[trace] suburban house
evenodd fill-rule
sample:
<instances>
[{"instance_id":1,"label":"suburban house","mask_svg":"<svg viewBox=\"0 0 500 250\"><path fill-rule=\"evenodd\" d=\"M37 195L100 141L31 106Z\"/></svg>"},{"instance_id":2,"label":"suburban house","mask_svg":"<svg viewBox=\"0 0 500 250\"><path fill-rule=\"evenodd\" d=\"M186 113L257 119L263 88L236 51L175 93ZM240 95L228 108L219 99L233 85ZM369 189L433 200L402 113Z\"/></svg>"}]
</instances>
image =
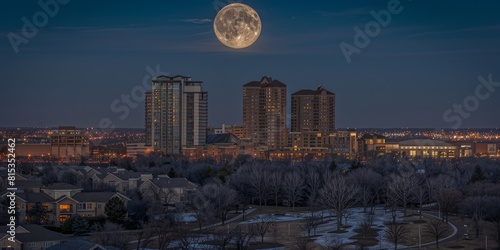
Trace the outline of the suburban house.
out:
<instances>
[{"instance_id":1,"label":"suburban house","mask_svg":"<svg viewBox=\"0 0 500 250\"><path fill-rule=\"evenodd\" d=\"M104 188L108 188L124 194L129 190L138 188L140 184L149 179L153 179L153 175L149 173L126 172L118 173L112 173L103 173L95 174L91 177L93 184L94 189Z\"/></svg>"},{"instance_id":2,"label":"suburban house","mask_svg":"<svg viewBox=\"0 0 500 250\"><path fill-rule=\"evenodd\" d=\"M189 200L189 195L193 193L199 186L189 181L185 178L170 178L166 175L162 175L155 178L146 180L145 182L140 185L140 189L143 194L147 197L157 200L161 200L163 203L173 205L180 202L185 202Z\"/></svg>"},{"instance_id":3,"label":"suburban house","mask_svg":"<svg viewBox=\"0 0 500 250\"><path fill-rule=\"evenodd\" d=\"M56 183L41 188L41 192L37 193L27 192L23 190L16 191L18 213L20 222L25 223L29 222L29 218L28 214L31 208L38 203L41 204L47 213L47 221L41 221L45 224L53 224L57 226L61 225L65 221L72 216L76 214L87 217L99 216L104 215L104 208L107 202L114 197L120 198L126 204L130 199L123 195L117 192L82 192L81 188L65 183Z\"/></svg>"},{"instance_id":4,"label":"suburban house","mask_svg":"<svg viewBox=\"0 0 500 250\"><path fill-rule=\"evenodd\" d=\"M25 250L46 249L50 247L67 241L70 236L55 232L47 229L42 226L38 225L24 225L16 227L15 243L7 239L11 236L7 232L9 229L5 226L0 226L0 249Z\"/></svg>"},{"instance_id":5,"label":"suburban house","mask_svg":"<svg viewBox=\"0 0 500 250\"><path fill-rule=\"evenodd\" d=\"M113 198L116 197L120 198L126 204L130 199L123 195L117 192L82 192L74 195L72 198L78 202L76 209L76 213L84 217L88 217L103 216L105 215L105 207L107 202Z\"/></svg>"}]
</instances>

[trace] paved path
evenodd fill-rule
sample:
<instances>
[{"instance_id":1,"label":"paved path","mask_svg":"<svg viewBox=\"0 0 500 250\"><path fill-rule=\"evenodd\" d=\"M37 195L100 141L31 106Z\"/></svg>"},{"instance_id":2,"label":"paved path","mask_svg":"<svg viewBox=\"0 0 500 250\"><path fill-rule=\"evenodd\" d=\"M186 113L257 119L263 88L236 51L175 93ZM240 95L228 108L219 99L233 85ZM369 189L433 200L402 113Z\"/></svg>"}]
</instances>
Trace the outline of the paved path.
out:
<instances>
[{"instance_id":1,"label":"paved path","mask_svg":"<svg viewBox=\"0 0 500 250\"><path fill-rule=\"evenodd\" d=\"M232 218L227 220L224 222L225 224L230 223L242 218L243 217L243 213ZM211 224L211 225L204 226L201 228L202 230L205 229L213 227L222 225L222 222L218 222L220 223ZM250 209L246 209L244 214L245 216L255 211L257 209L253 208L248 208ZM191 231L199 231L200 229L198 228L194 229Z\"/></svg>"},{"instance_id":2,"label":"paved path","mask_svg":"<svg viewBox=\"0 0 500 250\"><path fill-rule=\"evenodd\" d=\"M458 226L456 222L452 222L450 219L448 222L448 223L452 228L453 229L453 233L450 235L438 241L440 244L446 242L453 240L454 236L456 236L458 232L459 224ZM433 217L438 219L442 219L438 217L438 213L434 212L422 212L422 214L429 217ZM399 249L417 249L420 247L417 245L413 246L408 246L402 247ZM434 242L424 243L426 244L421 244L421 247L434 246L435 246L435 242L433 241Z\"/></svg>"}]
</instances>

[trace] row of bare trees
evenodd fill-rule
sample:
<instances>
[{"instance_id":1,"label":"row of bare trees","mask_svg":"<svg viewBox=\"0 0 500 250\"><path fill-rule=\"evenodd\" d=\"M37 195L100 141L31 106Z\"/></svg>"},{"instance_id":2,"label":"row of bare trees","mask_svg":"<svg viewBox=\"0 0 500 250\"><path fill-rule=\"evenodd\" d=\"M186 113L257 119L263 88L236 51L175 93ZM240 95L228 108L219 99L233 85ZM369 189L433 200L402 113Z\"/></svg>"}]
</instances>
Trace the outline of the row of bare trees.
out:
<instances>
[{"instance_id":1,"label":"row of bare trees","mask_svg":"<svg viewBox=\"0 0 500 250\"><path fill-rule=\"evenodd\" d=\"M375 206L383 205L394 213L393 224L396 225L396 211L401 211L406 215L409 208L417 208L421 216L423 210L433 207L445 224L451 215L466 215L472 219L477 236L486 233L499 240L500 225L499 204L500 178L496 177L498 172L490 165L499 163L490 162L484 168L475 165L482 160L434 160L430 159L410 160L402 158L385 157L361 164L357 163L346 169L340 169L330 162L305 162L297 163L274 161L248 160L217 166L200 162L194 163L193 169L189 169L189 162L169 163L169 172L175 173L176 177L186 177L203 185L191 196L191 201L186 209L196 214L199 230L215 223L225 223L230 210L246 209L250 204L275 207L288 206L293 210L297 206L307 206L313 211L330 209L337 219L337 230L341 230L346 218L345 213L353 206L362 206L365 212L372 213ZM314 224L317 220L312 212L308 230L314 230Z\"/></svg>"}]
</instances>

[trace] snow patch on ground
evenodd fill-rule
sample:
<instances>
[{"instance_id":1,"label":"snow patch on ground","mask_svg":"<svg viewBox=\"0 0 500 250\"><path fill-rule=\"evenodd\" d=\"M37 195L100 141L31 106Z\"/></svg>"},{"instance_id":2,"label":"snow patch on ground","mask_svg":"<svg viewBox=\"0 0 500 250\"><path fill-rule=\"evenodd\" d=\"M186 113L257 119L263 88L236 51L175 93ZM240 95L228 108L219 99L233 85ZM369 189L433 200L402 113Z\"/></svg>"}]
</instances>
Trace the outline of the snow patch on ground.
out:
<instances>
[{"instance_id":1,"label":"snow patch on ground","mask_svg":"<svg viewBox=\"0 0 500 250\"><path fill-rule=\"evenodd\" d=\"M344 216L344 225L351 226L343 229L347 232L341 233L334 233L337 229L337 222L336 218L327 219L325 224L321 224L316 231L316 235L320 235L314 240L317 244L325 246L330 245L334 242L339 245L342 244L346 244L355 242L355 240L349 238L358 234L354 231L365 218L368 214L363 212L363 208L352 208L347 211L348 216L346 221ZM385 239L385 227L384 222L388 221L392 221L392 215L389 210L386 211L382 208L375 208L374 212L372 228L381 229L378 233L379 244L368 249L394 248L393 244ZM402 217L402 212L397 211L397 217Z\"/></svg>"},{"instance_id":2,"label":"snow patch on ground","mask_svg":"<svg viewBox=\"0 0 500 250\"><path fill-rule=\"evenodd\" d=\"M175 214L175 220L178 222L186 223L195 222L197 221L197 218L195 213L177 213L179 214Z\"/></svg>"}]
</instances>

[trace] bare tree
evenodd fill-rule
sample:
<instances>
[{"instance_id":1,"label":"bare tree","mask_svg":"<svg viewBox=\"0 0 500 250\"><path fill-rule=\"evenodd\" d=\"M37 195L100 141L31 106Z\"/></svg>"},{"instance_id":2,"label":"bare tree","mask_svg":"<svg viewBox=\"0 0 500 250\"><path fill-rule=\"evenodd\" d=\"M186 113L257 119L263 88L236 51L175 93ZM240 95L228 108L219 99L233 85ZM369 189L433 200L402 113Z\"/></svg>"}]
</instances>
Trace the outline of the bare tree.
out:
<instances>
[{"instance_id":1,"label":"bare tree","mask_svg":"<svg viewBox=\"0 0 500 250\"><path fill-rule=\"evenodd\" d=\"M93 234L97 242L102 245L115 246L121 249L128 249L130 239L125 235L123 227L117 224L110 222L106 222L103 226L94 230Z\"/></svg>"},{"instance_id":2,"label":"bare tree","mask_svg":"<svg viewBox=\"0 0 500 250\"><path fill-rule=\"evenodd\" d=\"M434 199L434 198L436 194L435 193L442 189L455 189L457 186L454 179L452 177L445 175L441 174L437 176L429 178L426 179L426 185L428 189L428 195L429 199Z\"/></svg>"},{"instance_id":3,"label":"bare tree","mask_svg":"<svg viewBox=\"0 0 500 250\"><path fill-rule=\"evenodd\" d=\"M474 197L469 197L462 201L461 206L466 214L471 217L473 224L475 232L476 237L478 237L482 234L485 222L484 220L487 215L487 209L486 205L487 199L486 197L472 196Z\"/></svg>"},{"instance_id":4,"label":"bare tree","mask_svg":"<svg viewBox=\"0 0 500 250\"><path fill-rule=\"evenodd\" d=\"M400 223L391 223L386 226L386 239L393 243L394 245L394 249L397 249L399 243L407 238L410 231L407 226L406 224Z\"/></svg>"},{"instance_id":5,"label":"bare tree","mask_svg":"<svg viewBox=\"0 0 500 250\"><path fill-rule=\"evenodd\" d=\"M399 205L403 206L403 212L406 217L407 209L407 204L412 201L413 197L413 193L418 184L418 180L414 174L410 172L404 172L398 175L391 175L391 182L389 185L389 195L395 198Z\"/></svg>"},{"instance_id":6,"label":"bare tree","mask_svg":"<svg viewBox=\"0 0 500 250\"><path fill-rule=\"evenodd\" d=\"M150 231L151 229L151 236L153 236L157 243L159 249L167 249L168 245L172 242L175 237L177 232L176 229L176 225L171 222L173 221L169 220L154 220L154 218L148 225Z\"/></svg>"},{"instance_id":7,"label":"bare tree","mask_svg":"<svg viewBox=\"0 0 500 250\"><path fill-rule=\"evenodd\" d=\"M363 220L358 222L358 229L360 230L360 234L364 237L367 237L370 232L371 227L373 226L373 222L374 216L371 214L367 215L365 215Z\"/></svg>"},{"instance_id":8,"label":"bare tree","mask_svg":"<svg viewBox=\"0 0 500 250\"><path fill-rule=\"evenodd\" d=\"M283 180L283 174L281 170L277 168L275 168L271 174L270 179L270 191L272 194L274 200L275 206L275 210L277 213L278 201L279 199L283 189L283 184L282 186Z\"/></svg>"},{"instance_id":9,"label":"bare tree","mask_svg":"<svg viewBox=\"0 0 500 250\"><path fill-rule=\"evenodd\" d=\"M486 220L490 222L489 233L490 236L497 241L499 247L500 249L500 209L498 209L500 206L500 197L490 197L487 201L486 207L487 209L487 213Z\"/></svg>"},{"instance_id":10,"label":"bare tree","mask_svg":"<svg viewBox=\"0 0 500 250\"><path fill-rule=\"evenodd\" d=\"M236 201L237 193L229 187L218 182L212 182L203 186L202 191L208 201L213 212L222 222L224 225L228 213L230 209L234 205Z\"/></svg>"},{"instance_id":11,"label":"bare tree","mask_svg":"<svg viewBox=\"0 0 500 250\"><path fill-rule=\"evenodd\" d=\"M197 190L190 203L196 216L199 229L200 230L202 229L202 225L206 222L209 217L210 210L210 206L209 202L205 197L201 190Z\"/></svg>"},{"instance_id":12,"label":"bare tree","mask_svg":"<svg viewBox=\"0 0 500 250\"><path fill-rule=\"evenodd\" d=\"M247 249L249 245L249 244L256 234L255 226L253 224L249 224L245 225L238 224L236 228L232 231L235 233L235 237L236 249L239 250Z\"/></svg>"},{"instance_id":13,"label":"bare tree","mask_svg":"<svg viewBox=\"0 0 500 250\"><path fill-rule=\"evenodd\" d=\"M359 188L358 193L359 200L363 206L364 212L365 212L369 205L373 208L375 201L380 192L384 187L384 180L382 176L378 173L369 168L360 168L351 172L350 176L355 182Z\"/></svg>"},{"instance_id":14,"label":"bare tree","mask_svg":"<svg viewBox=\"0 0 500 250\"><path fill-rule=\"evenodd\" d=\"M306 250L310 249L309 244L309 238L307 237L302 237L298 236L300 237L295 237L293 241L294 241L294 247L291 249L298 250Z\"/></svg>"},{"instance_id":15,"label":"bare tree","mask_svg":"<svg viewBox=\"0 0 500 250\"><path fill-rule=\"evenodd\" d=\"M221 227L217 229L211 234L213 237L213 242L217 249L225 250L233 240L235 236L234 232L230 231L228 226L227 230L225 227Z\"/></svg>"},{"instance_id":16,"label":"bare tree","mask_svg":"<svg viewBox=\"0 0 500 250\"><path fill-rule=\"evenodd\" d=\"M315 235L316 233L316 229L320 224L321 223L319 218L317 217L311 216L307 216L304 221L300 226L301 228L302 229L307 232L309 238L311 236L311 232L312 230Z\"/></svg>"},{"instance_id":17,"label":"bare tree","mask_svg":"<svg viewBox=\"0 0 500 250\"><path fill-rule=\"evenodd\" d=\"M351 182L345 177L341 175L334 175L333 177L327 180L325 186L321 192L321 196L323 200L324 205L330 209L336 214L337 222L337 231L340 231L342 224L342 217L345 211L356 203L357 186Z\"/></svg>"},{"instance_id":18,"label":"bare tree","mask_svg":"<svg viewBox=\"0 0 500 250\"><path fill-rule=\"evenodd\" d=\"M150 227L148 227L145 225L141 223L143 229L138 231L136 241L136 249L145 249L152 243L154 235L153 236L153 232Z\"/></svg>"},{"instance_id":19,"label":"bare tree","mask_svg":"<svg viewBox=\"0 0 500 250\"><path fill-rule=\"evenodd\" d=\"M413 190L413 195L415 198L415 199L419 204L419 219L422 220L422 212L423 204L428 198L427 191L424 187L420 186Z\"/></svg>"},{"instance_id":20,"label":"bare tree","mask_svg":"<svg viewBox=\"0 0 500 250\"><path fill-rule=\"evenodd\" d=\"M442 213L442 219L444 219L446 223L447 221L448 223L448 215L456 211L460 202L462 199L462 193L455 189L451 189L443 188L439 190L434 192L434 199L438 202L439 208Z\"/></svg>"},{"instance_id":21,"label":"bare tree","mask_svg":"<svg viewBox=\"0 0 500 250\"><path fill-rule=\"evenodd\" d=\"M317 200L320 190L323 185L324 182L322 177L315 168L309 168L307 172L306 185L306 190L307 190L309 194L308 201L308 205L312 208L316 207L318 204Z\"/></svg>"},{"instance_id":22,"label":"bare tree","mask_svg":"<svg viewBox=\"0 0 500 250\"><path fill-rule=\"evenodd\" d=\"M255 228L257 233L261 236L261 242L264 242L264 238L266 234L271 227L272 225L276 223L276 220L274 216L272 215L261 215L255 224Z\"/></svg>"},{"instance_id":23,"label":"bare tree","mask_svg":"<svg viewBox=\"0 0 500 250\"><path fill-rule=\"evenodd\" d=\"M270 176L267 170L265 170L263 166L259 164L255 164L255 165L248 168L248 181L250 185L257 194L259 198L259 205L267 205L267 201L266 197L269 189L270 183Z\"/></svg>"},{"instance_id":24,"label":"bare tree","mask_svg":"<svg viewBox=\"0 0 500 250\"><path fill-rule=\"evenodd\" d=\"M436 244L436 248L439 248L439 239L445 236L449 231L449 229L447 223L441 220L436 219L432 219L425 225L424 230L424 234L428 235L434 239Z\"/></svg>"},{"instance_id":25,"label":"bare tree","mask_svg":"<svg viewBox=\"0 0 500 250\"><path fill-rule=\"evenodd\" d=\"M304 182L302 177L298 171L292 171L294 172L289 172L285 173L284 178L284 188L286 191L288 195L288 199L292 206L292 210L293 212L295 208L295 204L300 197L302 193L304 186Z\"/></svg>"}]
</instances>

